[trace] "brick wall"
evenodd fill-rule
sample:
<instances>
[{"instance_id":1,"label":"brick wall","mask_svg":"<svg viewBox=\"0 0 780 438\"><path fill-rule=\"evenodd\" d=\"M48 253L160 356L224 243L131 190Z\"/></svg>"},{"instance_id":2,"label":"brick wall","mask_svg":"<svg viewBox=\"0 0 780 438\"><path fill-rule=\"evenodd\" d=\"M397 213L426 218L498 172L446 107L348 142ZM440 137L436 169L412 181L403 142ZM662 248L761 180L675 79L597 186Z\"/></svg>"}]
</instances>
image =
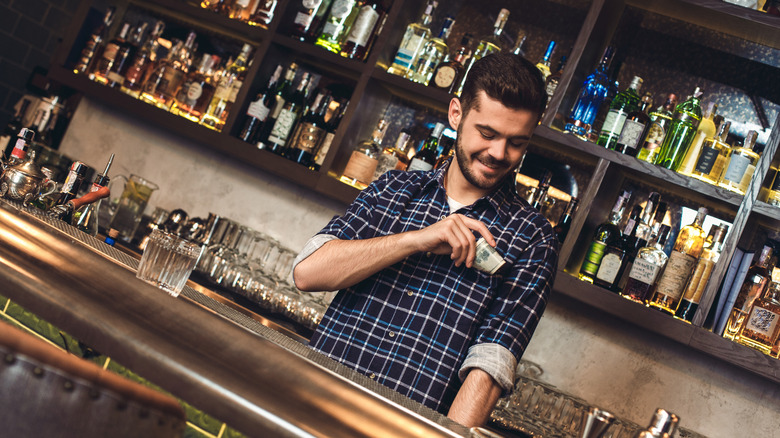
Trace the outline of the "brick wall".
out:
<instances>
[{"instance_id":1,"label":"brick wall","mask_svg":"<svg viewBox=\"0 0 780 438\"><path fill-rule=\"evenodd\" d=\"M25 92L25 85L30 74L36 66L48 68L50 59L56 49L78 5L81 0L0 0L0 127L4 126L13 115L13 107Z\"/></svg>"}]
</instances>

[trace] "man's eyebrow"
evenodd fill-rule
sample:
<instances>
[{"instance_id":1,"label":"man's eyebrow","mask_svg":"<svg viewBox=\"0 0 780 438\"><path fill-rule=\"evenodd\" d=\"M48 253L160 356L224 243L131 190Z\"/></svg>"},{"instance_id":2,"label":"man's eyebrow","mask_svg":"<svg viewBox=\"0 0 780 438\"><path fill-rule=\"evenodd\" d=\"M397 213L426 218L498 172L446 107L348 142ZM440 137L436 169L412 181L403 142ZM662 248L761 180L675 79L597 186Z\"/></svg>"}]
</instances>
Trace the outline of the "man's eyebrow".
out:
<instances>
[{"instance_id":1,"label":"man's eyebrow","mask_svg":"<svg viewBox=\"0 0 780 438\"><path fill-rule=\"evenodd\" d=\"M501 133L496 130L489 125L483 124L476 124L476 126L479 130L484 131L488 131L486 132L492 134L496 135L500 135ZM517 135L519 136L514 136L510 137L511 139L518 140L530 140L531 137L526 135Z\"/></svg>"}]
</instances>

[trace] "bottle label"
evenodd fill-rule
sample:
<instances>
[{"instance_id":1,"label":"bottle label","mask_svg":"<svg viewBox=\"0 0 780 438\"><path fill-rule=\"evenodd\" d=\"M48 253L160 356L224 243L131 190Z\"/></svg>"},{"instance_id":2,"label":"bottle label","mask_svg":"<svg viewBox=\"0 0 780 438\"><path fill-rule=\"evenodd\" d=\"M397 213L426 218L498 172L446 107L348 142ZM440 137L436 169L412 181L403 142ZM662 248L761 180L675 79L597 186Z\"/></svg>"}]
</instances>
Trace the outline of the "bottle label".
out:
<instances>
[{"instance_id":1,"label":"bottle label","mask_svg":"<svg viewBox=\"0 0 780 438\"><path fill-rule=\"evenodd\" d=\"M353 151L342 176L356 180L366 185L370 184L378 163L377 159L368 156L358 151Z\"/></svg>"},{"instance_id":2,"label":"bottle label","mask_svg":"<svg viewBox=\"0 0 780 438\"><path fill-rule=\"evenodd\" d=\"M442 66L436 72L434 78L434 83L437 87L442 88L449 88L452 84L456 77L457 71L453 67L449 66Z\"/></svg>"},{"instance_id":3,"label":"bottle label","mask_svg":"<svg viewBox=\"0 0 780 438\"><path fill-rule=\"evenodd\" d=\"M723 176L723 180L736 184L740 183L748 167L751 163L751 161L748 157L737 154L732 154L728 167Z\"/></svg>"},{"instance_id":4,"label":"bottle label","mask_svg":"<svg viewBox=\"0 0 780 438\"><path fill-rule=\"evenodd\" d=\"M359 14L354 23L347 39L347 41L352 43L356 46L365 47L372 34L374 27L380 16L380 14L370 6L366 5L361 8Z\"/></svg>"},{"instance_id":5,"label":"bottle label","mask_svg":"<svg viewBox=\"0 0 780 438\"><path fill-rule=\"evenodd\" d=\"M716 162L719 155L717 149L705 145L702 148L694 169L697 172L706 175L710 174Z\"/></svg>"},{"instance_id":6,"label":"bottle label","mask_svg":"<svg viewBox=\"0 0 780 438\"><path fill-rule=\"evenodd\" d=\"M216 88L214 95L214 99L227 100L227 97L228 99L230 93L230 89L229 85L223 82L220 82Z\"/></svg>"},{"instance_id":7,"label":"bottle label","mask_svg":"<svg viewBox=\"0 0 780 438\"><path fill-rule=\"evenodd\" d=\"M580 271L590 275L595 276L598 271L599 266L604 256L607 245L605 243L600 241L593 241L590 246L587 252Z\"/></svg>"},{"instance_id":8,"label":"bottle label","mask_svg":"<svg viewBox=\"0 0 780 438\"><path fill-rule=\"evenodd\" d=\"M636 149L641 140L645 125L639 121L626 119L624 124L617 143L624 145L630 149Z\"/></svg>"},{"instance_id":9,"label":"bottle label","mask_svg":"<svg viewBox=\"0 0 780 438\"><path fill-rule=\"evenodd\" d=\"M682 294L685 285L696 263L696 258L679 251L672 251L662 277L659 281L657 288L657 292L668 297L673 301L678 301Z\"/></svg>"},{"instance_id":10,"label":"bottle label","mask_svg":"<svg viewBox=\"0 0 780 438\"><path fill-rule=\"evenodd\" d=\"M634 261L629 274L629 278L633 279L647 285L651 285L655 283L657 276L661 269L661 266L652 263L646 260L637 257Z\"/></svg>"},{"instance_id":11,"label":"bottle label","mask_svg":"<svg viewBox=\"0 0 780 438\"><path fill-rule=\"evenodd\" d=\"M294 147L307 153L313 154L321 140L325 131L310 122L307 122L302 124Z\"/></svg>"},{"instance_id":12,"label":"bottle label","mask_svg":"<svg viewBox=\"0 0 780 438\"><path fill-rule=\"evenodd\" d=\"M352 10L357 0L335 0L331 7L331 16L340 20L342 20L348 16Z\"/></svg>"},{"instance_id":13,"label":"bottle label","mask_svg":"<svg viewBox=\"0 0 780 438\"><path fill-rule=\"evenodd\" d=\"M250 0L236 0L236 6L243 8L247 8L249 6Z\"/></svg>"},{"instance_id":14,"label":"bottle label","mask_svg":"<svg viewBox=\"0 0 780 438\"><path fill-rule=\"evenodd\" d=\"M652 122L649 129L645 139L644 148L651 151L656 149L662 144L664 139L666 135L666 130L662 124L658 122Z\"/></svg>"},{"instance_id":15,"label":"bottle label","mask_svg":"<svg viewBox=\"0 0 780 438\"><path fill-rule=\"evenodd\" d=\"M559 79L555 77L551 76L547 78L545 90L548 97L548 98L552 98L556 90L559 83Z\"/></svg>"},{"instance_id":16,"label":"bottle label","mask_svg":"<svg viewBox=\"0 0 780 438\"><path fill-rule=\"evenodd\" d=\"M386 172L397 168L397 165L400 161L397 156L389 153L382 153L378 159L378 164L374 175L374 179L377 179Z\"/></svg>"},{"instance_id":17,"label":"bottle label","mask_svg":"<svg viewBox=\"0 0 780 438\"><path fill-rule=\"evenodd\" d=\"M200 98L203 93L203 88L201 84L196 82L192 82L187 88L186 95L188 101L194 103Z\"/></svg>"},{"instance_id":18,"label":"bottle label","mask_svg":"<svg viewBox=\"0 0 780 438\"><path fill-rule=\"evenodd\" d=\"M622 264L622 258L619 254L613 253L607 253L602 259L598 270L595 277L609 284L613 284L617 276L619 270Z\"/></svg>"},{"instance_id":19,"label":"bottle label","mask_svg":"<svg viewBox=\"0 0 780 438\"><path fill-rule=\"evenodd\" d=\"M607 114L604 121L601 132L605 134L616 135L621 132L623 126L627 118L627 113L617 110L610 110Z\"/></svg>"},{"instance_id":20,"label":"bottle label","mask_svg":"<svg viewBox=\"0 0 780 438\"><path fill-rule=\"evenodd\" d=\"M415 157L411 161L407 168L407 171L428 171L433 169L433 165Z\"/></svg>"},{"instance_id":21,"label":"bottle label","mask_svg":"<svg viewBox=\"0 0 780 438\"><path fill-rule=\"evenodd\" d=\"M232 103L236 101L237 95L243 83L242 81L238 80L234 80L230 88L230 91L228 97L228 101Z\"/></svg>"},{"instance_id":22,"label":"bottle label","mask_svg":"<svg viewBox=\"0 0 780 438\"><path fill-rule=\"evenodd\" d=\"M25 151L26 141L22 138L18 138L12 151L10 156L20 159L24 159L26 156L26 149Z\"/></svg>"},{"instance_id":23,"label":"bottle label","mask_svg":"<svg viewBox=\"0 0 780 438\"><path fill-rule=\"evenodd\" d=\"M103 59L108 60L106 61L112 62L115 60L116 54L119 49L119 45L112 43L106 45L102 55Z\"/></svg>"},{"instance_id":24,"label":"bottle label","mask_svg":"<svg viewBox=\"0 0 780 438\"><path fill-rule=\"evenodd\" d=\"M277 119L284 106L286 102L285 99L280 96L276 95L278 96L275 96L275 102L273 108L271 112L271 116L273 119Z\"/></svg>"},{"instance_id":25,"label":"bottle label","mask_svg":"<svg viewBox=\"0 0 780 438\"><path fill-rule=\"evenodd\" d=\"M326 22L323 27L322 34L324 36L335 36L338 32L340 25L329 22Z\"/></svg>"},{"instance_id":26,"label":"bottle label","mask_svg":"<svg viewBox=\"0 0 780 438\"><path fill-rule=\"evenodd\" d=\"M112 83L116 83L121 84L123 83L125 78L120 74L114 71L109 71L106 76L107 80Z\"/></svg>"},{"instance_id":27,"label":"bottle label","mask_svg":"<svg viewBox=\"0 0 780 438\"><path fill-rule=\"evenodd\" d=\"M313 22L314 16L313 14L308 14L305 12L298 12L294 19L294 24L298 25L306 29Z\"/></svg>"},{"instance_id":28,"label":"bottle label","mask_svg":"<svg viewBox=\"0 0 780 438\"><path fill-rule=\"evenodd\" d=\"M773 337L780 316L768 309L755 305L752 310L749 317L745 323L745 330L751 330L769 338Z\"/></svg>"},{"instance_id":29,"label":"bottle label","mask_svg":"<svg viewBox=\"0 0 780 438\"><path fill-rule=\"evenodd\" d=\"M269 136L269 141L279 144L283 144L285 143L296 120L296 116L295 112L289 110L283 109L279 114Z\"/></svg>"},{"instance_id":30,"label":"bottle label","mask_svg":"<svg viewBox=\"0 0 780 438\"><path fill-rule=\"evenodd\" d=\"M262 122L265 121L270 112L270 108L264 105L262 97L256 101L252 102L249 106L247 110L247 115L257 119Z\"/></svg>"},{"instance_id":31,"label":"bottle label","mask_svg":"<svg viewBox=\"0 0 780 438\"><path fill-rule=\"evenodd\" d=\"M749 164L746 169L744 173L743 177L738 186L738 189L743 192L747 190L753 175L755 171L755 165Z\"/></svg>"},{"instance_id":32,"label":"bottle label","mask_svg":"<svg viewBox=\"0 0 780 438\"><path fill-rule=\"evenodd\" d=\"M322 0L302 0L302 4L304 8L311 9L317 8L322 2Z\"/></svg>"},{"instance_id":33,"label":"bottle label","mask_svg":"<svg viewBox=\"0 0 780 438\"><path fill-rule=\"evenodd\" d=\"M415 56L418 52L424 41L421 35L411 33L408 39L402 42L401 46L398 51L393 63L399 65L405 68L409 68Z\"/></svg>"},{"instance_id":34,"label":"bottle label","mask_svg":"<svg viewBox=\"0 0 780 438\"><path fill-rule=\"evenodd\" d=\"M325 136L321 146L318 151L315 160L315 164L319 166L323 164L324 160L328 153L333 139L336 135L334 133L328 132Z\"/></svg>"}]
</instances>

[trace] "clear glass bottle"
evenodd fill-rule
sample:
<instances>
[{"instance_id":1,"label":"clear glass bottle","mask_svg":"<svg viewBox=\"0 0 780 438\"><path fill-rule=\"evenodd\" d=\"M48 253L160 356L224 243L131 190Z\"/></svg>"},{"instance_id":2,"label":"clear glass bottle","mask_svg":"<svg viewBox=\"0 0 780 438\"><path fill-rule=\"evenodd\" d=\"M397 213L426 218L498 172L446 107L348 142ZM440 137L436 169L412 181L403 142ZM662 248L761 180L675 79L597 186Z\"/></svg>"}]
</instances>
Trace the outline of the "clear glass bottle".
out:
<instances>
[{"instance_id":1,"label":"clear glass bottle","mask_svg":"<svg viewBox=\"0 0 780 438\"><path fill-rule=\"evenodd\" d=\"M770 282L770 265L773 252L773 248L769 245L764 245L757 262L750 267L737 295L734 305L730 311L725 328L722 336L731 340L737 340L742 327L755 301L764 294Z\"/></svg>"},{"instance_id":2,"label":"clear glass bottle","mask_svg":"<svg viewBox=\"0 0 780 438\"><path fill-rule=\"evenodd\" d=\"M580 281L581 280L593 283L608 246L620 238L621 232L618 225L622 218L624 210L630 199L631 193L624 190L617 200L612 209L608 220L598 226L595 232L580 269L579 274Z\"/></svg>"},{"instance_id":3,"label":"clear glass bottle","mask_svg":"<svg viewBox=\"0 0 780 438\"><path fill-rule=\"evenodd\" d=\"M393 145L384 148L381 155L378 158L378 164L374 176L374 180L378 179L381 175L390 170L406 170L409 163L409 161L406 157L406 147L409 143L410 135L407 130L402 130Z\"/></svg>"},{"instance_id":4,"label":"clear glass bottle","mask_svg":"<svg viewBox=\"0 0 780 438\"><path fill-rule=\"evenodd\" d=\"M714 120L718 108L717 104L713 102L709 102L704 108L702 120L700 122L693 140L685 155L677 172L686 175L691 176L701 152L704 141L715 137L717 130Z\"/></svg>"},{"instance_id":5,"label":"clear glass bottle","mask_svg":"<svg viewBox=\"0 0 780 438\"><path fill-rule=\"evenodd\" d=\"M536 65L536 66L542 74L543 79L546 81L551 74L551 61L552 55L556 46L556 42L551 40L548 45L542 58Z\"/></svg>"},{"instance_id":6,"label":"clear glass bottle","mask_svg":"<svg viewBox=\"0 0 780 438\"><path fill-rule=\"evenodd\" d=\"M389 123L384 119L380 119L370 138L361 142L352 153L343 173L340 180L345 183L362 190L372 182L375 171L378 164L378 158L382 150L381 145Z\"/></svg>"},{"instance_id":7,"label":"clear glass bottle","mask_svg":"<svg viewBox=\"0 0 780 438\"><path fill-rule=\"evenodd\" d=\"M632 238L629 243L633 246L629 248L622 267L617 286L617 290L623 290L627 284L632 265L640 249L646 246L656 237L665 216L667 208L666 203L660 201L660 194L652 192L646 202L639 220L634 231Z\"/></svg>"},{"instance_id":8,"label":"clear glass bottle","mask_svg":"<svg viewBox=\"0 0 780 438\"><path fill-rule=\"evenodd\" d=\"M676 171L679 167L695 135L700 121L702 117L702 111L699 99L702 93L701 88L697 87L694 92L687 100L676 107L674 117L668 132L664 139L659 153L655 160L655 164L668 169Z\"/></svg>"},{"instance_id":9,"label":"clear glass bottle","mask_svg":"<svg viewBox=\"0 0 780 438\"><path fill-rule=\"evenodd\" d=\"M152 30L139 50L135 54L131 63L125 73L125 78L120 90L137 98L139 97L146 74L151 66L155 64L157 60L157 51L159 47L159 40L165 27L165 23L161 20L157 20Z\"/></svg>"},{"instance_id":10,"label":"clear glass bottle","mask_svg":"<svg viewBox=\"0 0 780 438\"><path fill-rule=\"evenodd\" d=\"M609 68L613 58L614 52L614 48L610 46L606 49L598 66L594 72L586 78L580 90L564 129L564 133L570 133L586 141L593 129L593 124L600 107L606 98L611 86L608 74Z\"/></svg>"},{"instance_id":11,"label":"clear glass bottle","mask_svg":"<svg viewBox=\"0 0 780 438\"><path fill-rule=\"evenodd\" d=\"M657 285L652 299L647 305L673 315L681 298L683 290L702 251L706 235L702 227L708 211L705 207L700 207L692 224L684 226L680 231L675 242L666 267Z\"/></svg>"},{"instance_id":12,"label":"clear glass bottle","mask_svg":"<svg viewBox=\"0 0 780 438\"><path fill-rule=\"evenodd\" d=\"M731 149L731 153L728 157L728 164L718 183L719 186L740 194L744 195L749 185L756 168L760 155L753 150L755 148L757 137L757 132L750 130L746 136L742 147L736 147Z\"/></svg>"},{"instance_id":13,"label":"clear glass bottle","mask_svg":"<svg viewBox=\"0 0 780 438\"><path fill-rule=\"evenodd\" d=\"M671 229L668 225L662 224L659 228L656 237L652 239L648 245L639 249L631 267L629 271L628 278L626 285L622 288L621 295L626 298L639 303L646 304L659 274L663 269L667 263L668 257L663 250L669 235Z\"/></svg>"},{"instance_id":14,"label":"clear glass bottle","mask_svg":"<svg viewBox=\"0 0 780 438\"><path fill-rule=\"evenodd\" d=\"M771 275L772 281L767 290L760 298L756 299L748 316L737 337L739 343L758 350L767 355L771 354L780 334L780 268L774 268Z\"/></svg>"},{"instance_id":15,"label":"clear glass bottle","mask_svg":"<svg viewBox=\"0 0 780 438\"><path fill-rule=\"evenodd\" d=\"M291 30L291 36L305 42L312 42L316 36L321 24L327 13L332 0L298 0Z\"/></svg>"},{"instance_id":16,"label":"clear glass bottle","mask_svg":"<svg viewBox=\"0 0 780 438\"><path fill-rule=\"evenodd\" d=\"M484 37L480 40L473 54L468 60L465 66L465 71L461 78L458 90L456 94L460 95L466 77L472 65L480 59L490 54L502 51L502 42L501 37L510 13L506 8L500 10L493 27L494 27L492 34Z\"/></svg>"},{"instance_id":17,"label":"clear glass bottle","mask_svg":"<svg viewBox=\"0 0 780 438\"><path fill-rule=\"evenodd\" d=\"M334 0L332 4L322 29L315 43L316 45L334 53L339 53L343 42L357 16L362 5L362 1L356 0Z\"/></svg>"},{"instance_id":18,"label":"clear glass bottle","mask_svg":"<svg viewBox=\"0 0 780 438\"><path fill-rule=\"evenodd\" d=\"M634 245L636 228L639 222L642 209L641 205L635 205L632 210L618 239L615 239L606 249L598 270L594 278L594 284L619 293L618 283L621 275L626 266L627 259Z\"/></svg>"},{"instance_id":19,"label":"clear glass bottle","mask_svg":"<svg viewBox=\"0 0 780 438\"><path fill-rule=\"evenodd\" d=\"M641 100L638 108L628 114L622 129L616 143L615 150L630 156L636 156L639 151L640 142L644 137L650 125L650 119L647 111L652 107L653 99L651 93L645 93Z\"/></svg>"},{"instance_id":20,"label":"clear glass bottle","mask_svg":"<svg viewBox=\"0 0 780 438\"><path fill-rule=\"evenodd\" d=\"M444 124L437 122L434 126L429 136L411 160L407 169L407 171L430 171L434 166L438 157L438 148L439 140L444 129Z\"/></svg>"},{"instance_id":21,"label":"clear glass bottle","mask_svg":"<svg viewBox=\"0 0 780 438\"><path fill-rule=\"evenodd\" d=\"M730 154L731 148L726 142L732 122L724 121L720 126L716 135L712 138L705 140L701 148L701 150L690 176L712 184L717 184L721 178L728 162L728 158Z\"/></svg>"},{"instance_id":22,"label":"clear glass bottle","mask_svg":"<svg viewBox=\"0 0 780 438\"><path fill-rule=\"evenodd\" d=\"M382 0L366 0L359 8L358 14L341 48L340 54L346 58L360 60L365 60L376 37L384 22L386 11L382 4Z\"/></svg>"},{"instance_id":23,"label":"clear glass bottle","mask_svg":"<svg viewBox=\"0 0 780 438\"><path fill-rule=\"evenodd\" d=\"M393 62L386 72L403 77L409 76L409 71L415 63L425 43L430 36L431 32L429 28L434 11L438 4L437 0L428 0L421 18L416 22L408 25L402 38L401 43L395 56Z\"/></svg>"},{"instance_id":24,"label":"clear glass bottle","mask_svg":"<svg viewBox=\"0 0 780 438\"><path fill-rule=\"evenodd\" d=\"M467 33L462 38L460 47L455 51L453 55L447 58L438 65L433 72L431 80L428 85L448 92L452 94L461 82L465 73L465 64L471 55L471 49L469 48L471 44L472 36Z\"/></svg>"},{"instance_id":25,"label":"clear glass bottle","mask_svg":"<svg viewBox=\"0 0 780 438\"><path fill-rule=\"evenodd\" d=\"M248 44L244 44L239 55L226 69L218 80L213 97L200 121L201 125L220 131L225 123L231 107L236 98L238 92L243 84L243 79L249 63L249 57L252 50L252 46Z\"/></svg>"},{"instance_id":26,"label":"clear glass bottle","mask_svg":"<svg viewBox=\"0 0 780 438\"><path fill-rule=\"evenodd\" d=\"M689 322L692 321L697 309L703 293L709 281L713 270L719 259L722 249L724 241L728 231L728 226L724 225L715 225L711 227L707 241L692 273L683 291L682 297L675 312L675 317Z\"/></svg>"},{"instance_id":27,"label":"clear glass bottle","mask_svg":"<svg viewBox=\"0 0 780 438\"><path fill-rule=\"evenodd\" d=\"M674 94L669 94L666 99L665 103L649 114L650 120L650 125L645 136L642 141L642 145L640 150L636 156L637 159L650 163L654 163L660 151L661 146L668 131L672 121L673 112L677 104L677 96Z\"/></svg>"},{"instance_id":28,"label":"clear glass bottle","mask_svg":"<svg viewBox=\"0 0 780 438\"><path fill-rule=\"evenodd\" d=\"M415 63L413 68L408 70L407 77L413 81L427 86L432 78L435 69L448 54L448 48L446 41L453 26L456 21L451 17L446 17L439 33L436 37L429 39L424 45Z\"/></svg>"},{"instance_id":29,"label":"clear glass bottle","mask_svg":"<svg viewBox=\"0 0 780 438\"><path fill-rule=\"evenodd\" d=\"M639 92L643 82L642 78L638 76L634 76L628 88L617 94L611 103L601 130L597 143L609 149L615 149L618 140L629 113L634 111L638 108L640 101L640 97Z\"/></svg>"}]
</instances>

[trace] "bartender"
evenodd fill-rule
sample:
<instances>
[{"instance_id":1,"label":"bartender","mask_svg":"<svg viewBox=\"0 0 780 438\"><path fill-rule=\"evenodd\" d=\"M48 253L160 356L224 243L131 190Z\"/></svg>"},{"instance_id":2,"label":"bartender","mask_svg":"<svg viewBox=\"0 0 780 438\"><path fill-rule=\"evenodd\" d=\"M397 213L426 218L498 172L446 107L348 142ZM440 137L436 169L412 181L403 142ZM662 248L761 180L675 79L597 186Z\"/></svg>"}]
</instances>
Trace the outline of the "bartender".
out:
<instances>
[{"instance_id":1,"label":"bartender","mask_svg":"<svg viewBox=\"0 0 780 438\"><path fill-rule=\"evenodd\" d=\"M557 265L557 242L550 223L514 191L514 172L521 162L547 101L543 80L537 68L524 58L509 54L494 54L481 59L472 66L460 98L452 98L448 111L449 124L457 131L455 159L436 170L407 172L389 171L360 193L343 216L336 217L308 242L294 264L295 285L303 291L339 290L309 343L314 349L469 427L485 424L499 397L512 389L515 369L546 306ZM499 253L508 268L493 274L476 269L477 240L481 237Z\"/></svg>"}]
</instances>

